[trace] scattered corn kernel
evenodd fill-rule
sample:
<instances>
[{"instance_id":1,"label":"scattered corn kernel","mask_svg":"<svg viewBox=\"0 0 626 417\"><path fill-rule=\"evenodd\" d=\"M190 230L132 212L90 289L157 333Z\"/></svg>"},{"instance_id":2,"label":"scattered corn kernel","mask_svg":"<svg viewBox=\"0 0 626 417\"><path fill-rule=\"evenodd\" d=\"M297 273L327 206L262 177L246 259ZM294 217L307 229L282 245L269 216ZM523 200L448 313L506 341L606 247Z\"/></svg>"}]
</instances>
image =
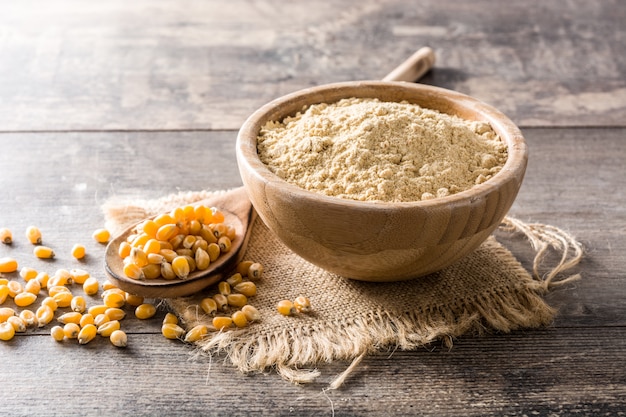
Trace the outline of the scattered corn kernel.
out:
<instances>
[{"instance_id":1,"label":"scattered corn kernel","mask_svg":"<svg viewBox=\"0 0 626 417\"><path fill-rule=\"evenodd\" d=\"M86 294L91 296L96 294L99 290L99 283L95 277L88 277L83 284L83 290Z\"/></svg>"},{"instance_id":2,"label":"scattered corn kernel","mask_svg":"<svg viewBox=\"0 0 626 417\"><path fill-rule=\"evenodd\" d=\"M126 293L125 296L126 304L131 305L129 306L137 307L142 304L144 303L144 297L129 293Z\"/></svg>"},{"instance_id":3,"label":"scattered corn kernel","mask_svg":"<svg viewBox=\"0 0 626 417\"><path fill-rule=\"evenodd\" d=\"M27 292L37 295L40 293L41 289L41 285L37 280L33 279L29 280L31 281L27 281L24 287L24 291Z\"/></svg>"},{"instance_id":4,"label":"scattered corn kernel","mask_svg":"<svg viewBox=\"0 0 626 417\"><path fill-rule=\"evenodd\" d=\"M131 251L131 245L127 242L121 242L119 247L118 250L118 254L121 258L125 258L129 256Z\"/></svg>"},{"instance_id":5,"label":"scattered corn kernel","mask_svg":"<svg viewBox=\"0 0 626 417\"><path fill-rule=\"evenodd\" d=\"M22 267L20 270L20 275L25 281L29 281L37 277L38 271L33 268L29 267Z\"/></svg>"},{"instance_id":6,"label":"scattered corn kernel","mask_svg":"<svg viewBox=\"0 0 626 417\"><path fill-rule=\"evenodd\" d=\"M79 260L84 258L86 251L85 247L84 246L79 244L75 244L72 248L71 250L71 254L74 258L79 259Z\"/></svg>"},{"instance_id":7,"label":"scattered corn kernel","mask_svg":"<svg viewBox=\"0 0 626 417\"><path fill-rule=\"evenodd\" d=\"M26 324L19 316L15 315L8 318L7 321L9 323L14 327L16 333L22 333L26 331Z\"/></svg>"},{"instance_id":8,"label":"scattered corn kernel","mask_svg":"<svg viewBox=\"0 0 626 417\"><path fill-rule=\"evenodd\" d=\"M9 296L10 291L8 286L4 284L0 285L0 305L4 303Z\"/></svg>"},{"instance_id":9,"label":"scattered corn kernel","mask_svg":"<svg viewBox=\"0 0 626 417\"><path fill-rule=\"evenodd\" d=\"M49 280L49 274L45 272L39 272L36 278L34 279L36 280L41 284L41 288L47 288Z\"/></svg>"},{"instance_id":10,"label":"scattered corn kernel","mask_svg":"<svg viewBox=\"0 0 626 417\"><path fill-rule=\"evenodd\" d=\"M12 237L12 231L7 228L0 228L0 241L3 243L8 245L12 243L13 238Z\"/></svg>"},{"instance_id":11,"label":"scattered corn kernel","mask_svg":"<svg viewBox=\"0 0 626 417\"><path fill-rule=\"evenodd\" d=\"M206 325L201 324L194 327L190 330L189 330L185 336L184 341L190 343L192 343L202 339L202 338L208 334L208 329Z\"/></svg>"},{"instance_id":12,"label":"scattered corn kernel","mask_svg":"<svg viewBox=\"0 0 626 417\"><path fill-rule=\"evenodd\" d=\"M216 294L212 297L216 303L217 307L219 311L226 311L228 308L228 301L227 297L222 294Z\"/></svg>"},{"instance_id":13,"label":"scattered corn kernel","mask_svg":"<svg viewBox=\"0 0 626 417\"><path fill-rule=\"evenodd\" d=\"M58 305L57 303L52 297L48 296L41 302L41 306L46 306L50 308L52 312L54 312L58 309Z\"/></svg>"},{"instance_id":14,"label":"scattered corn kernel","mask_svg":"<svg viewBox=\"0 0 626 417\"><path fill-rule=\"evenodd\" d=\"M26 324L28 326L33 326L37 323L37 319L34 312L28 309L25 309L21 311L19 315Z\"/></svg>"},{"instance_id":15,"label":"scattered corn kernel","mask_svg":"<svg viewBox=\"0 0 626 417\"><path fill-rule=\"evenodd\" d=\"M294 301L293 303L296 310L301 313L307 313L311 311L311 303L309 299L307 297L303 296L298 296Z\"/></svg>"},{"instance_id":16,"label":"scattered corn kernel","mask_svg":"<svg viewBox=\"0 0 626 417\"><path fill-rule=\"evenodd\" d=\"M281 314L285 316L289 316L293 315L297 313L297 311L294 306L292 301L288 300L282 300L278 302L277 307L277 311Z\"/></svg>"},{"instance_id":17,"label":"scattered corn kernel","mask_svg":"<svg viewBox=\"0 0 626 417\"><path fill-rule=\"evenodd\" d=\"M18 263L17 260L9 257L3 257L1 258L0 259L0 273L9 273L17 271L18 267Z\"/></svg>"},{"instance_id":18,"label":"scattered corn kernel","mask_svg":"<svg viewBox=\"0 0 626 417\"><path fill-rule=\"evenodd\" d=\"M140 305L136 307L135 312L135 316L139 319L143 320L148 319L152 317L156 314L156 307L152 304L146 303Z\"/></svg>"},{"instance_id":19,"label":"scattered corn kernel","mask_svg":"<svg viewBox=\"0 0 626 417\"><path fill-rule=\"evenodd\" d=\"M17 307L26 307L31 305L36 301L37 297L37 295L30 292L21 292L15 296L14 301Z\"/></svg>"},{"instance_id":20,"label":"scattered corn kernel","mask_svg":"<svg viewBox=\"0 0 626 417\"><path fill-rule=\"evenodd\" d=\"M225 253L229 252L232 246L231 239L227 236L223 236L218 239L218 243L217 243L220 249L221 253Z\"/></svg>"},{"instance_id":21,"label":"scattered corn kernel","mask_svg":"<svg viewBox=\"0 0 626 417\"><path fill-rule=\"evenodd\" d=\"M227 295L231 294L232 291L229 283L225 281L222 281L218 283L218 290L220 294Z\"/></svg>"},{"instance_id":22,"label":"scattered corn kernel","mask_svg":"<svg viewBox=\"0 0 626 417\"><path fill-rule=\"evenodd\" d=\"M78 313L83 313L86 309L86 302L83 296L77 295L79 296L74 296L71 301L70 306L71 310Z\"/></svg>"},{"instance_id":23,"label":"scattered corn kernel","mask_svg":"<svg viewBox=\"0 0 626 417\"><path fill-rule=\"evenodd\" d=\"M63 341L65 337L65 333L63 327L56 325L51 328L50 333L52 337L55 341L59 342Z\"/></svg>"},{"instance_id":24,"label":"scattered corn kernel","mask_svg":"<svg viewBox=\"0 0 626 417\"><path fill-rule=\"evenodd\" d=\"M104 291L113 290L119 290L120 292L124 291L118 288L116 284L111 281L107 279L102 284L102 288Z\"/></svg>"},{"instance_id":25,"label":"scattered corn kernel","mask_svg":"<svg viewBox=\"0 0 626 417\"><path fill-rule=\"evenodd\" d=\"M248 321L246 316L244 312L240 311L235 311L231 316L231 318L233 322L236 326L240 328L245 327L248 325Z\"/></svg>"},{"instance_id":26,"label":"scattered corn kernel","mask_svg":"<svg viewBox=\"0 0 626 417\"><path fill-rule=\"evenodd\" d=\"M70 275L72 279L75 284L83 285L90 276L89 272L86 271L82 269L74 268L69 271Z\"/></svg>"},{"instance_id":27,"label":"scattered corn kernel","mask_svg":"<svg viewBox=\"0 0 626 417\"><path fill-rule=\"evenodd\" d=\"M260 320L260 312L253 306L249 304L244 306L243 306L241 310L245 315L249 323L250 322L255 322Z\"/></svg>"},{"instance_id":28,"label":"scattered corn kernel","mask_svg":"<svg viewBox=\"0 0 626 417\"><path fill-rule=\"evenodd\" d=\"M69 307L73 298L73 297L72 293L68 291L69 292L61 292L56 294L52 297L56 302L58 306L62 308Z\"/></svg>"},{"instance_id":29,"label":"scattered corn kernel","mask_svg":"<svg viewBox=\"0 0 626 417\"><path fill-rule=\"evenodd\" d=\"M172 262L172 266L173 270L177 277L182 279L186 279L190 272L190 266L188 261L186 257L182 256L177 256Z\"/></svg>"},{"instance_id":30,"label":"scattered corn kernel","mask_svg":"<svg viewBox=\"0 0 626 417\"><path fill-rule=\"evenodd\" d=\"M97 314L94 318L94 322L93 324L98 327L107 322L111 320L109 316L108 315L104 313L99 313L101 314Z\"/></svg>"},{"instance_id":31,"label":"scattered corn kernel","mask_svg":"<svg viewBox=\"0 0 626 417\"><path fill-rule=\"evenodd\" d=\"M107 309L104 314L111 320L122 320L126 317L126 312L120 308L118 308L113 307Z\"/></svg>"},{"instance_id":32,"label":"scattered corn kernel","mask_svg":"<svg viewBox=\"0 0 626 417\"><path fill-rule=\"evenodd\" d=\"M71 339L76 339L80 333L81 331L81 327L76 323L66 323L63 327L64 334L66 338Z\"/></svg>"},{"instance_id":33,"label":"scattered corn kernel","mask_svg":"<svg viewBox=\"0 0 626 417\"><path fill-rule=\"evenodd\" d=\"M183 337L185 333L184 329L177 325L178 324L170 323L164 323L162 326L162 335L168 339L179 339Z\"/></svg>"},{"instance_id":34,"label":"scattered corn kernel","mask_svg":"<svg viewBox=\"0 0 626 417\"><path fill-rule=\"evenodd\" d=\"M212 323L216 330L223 330L232 327L233 323L233 319L230 317L218 316L213 318Z\"/></svg>"},{"instance_id":35,"label":"scattered corn kernel","mask_svg":"<svg viewBox=\"0 0 626 417\"><path fill-rule=\"evenodd\" d=\"M45 246L36 246L33 251L34 255L38 258L43 259L50 259L54 258L55 254L53 250L49 247Z\"/></svg>"},{"instance_id":36,"label":"scattered corn kernel","mask_svg":"<svg viewBox=\"0 0 626 417\"><path fill-rule=\"evenodd\" d=\"M71 292L69 288L63 285L58 285L54 286L50 286L48 289L48 294L50 297L54 297L56 295L60 293L69 293Z\"/></svg>"},{"instance_id":37,"label":"scattered corn kernel","mask_svg":"<svg viewBox=\"0 0 626 417\"><path fill-rule=\"evenodd\" d=\"M107 229L103 228L94 231L92 235L95 240L100 243L106 243L109 241L110 237L110 233Z\"/></svg>"},{"instance_id":38,"label":"scattered corn kernel","mask_svg":"<svg viewBox=\"0 0 626 417\"><path fill-rule=\"evenodd\" d=\"M40 245L42 242L42 236L41 232L39 228L35 226L29 226L26 230L26 236L28 240L28 241L34 245Z\"/></svg>"},{"instance_id":39,"label":"scattered corn kernel","mask_svg":"<svg viewBox=\"0 0 626 417\"><path fill-rule=\"evenodd\" d=\"M101 304L103 305L94 305L89 307L87 311L95 317L96 317L100 314L104 314L109 307L105 306L107 305Z\"/></svg>"},{"instance_id":40,"label":"scattered corn kernel","mask_svg":"<svg viewBox=\"0 0 626 417\"><path fill-rule=\"evenodd\" d=\"M227 298L228 305L232 307L238 307L238 308L242 307L247 304L248 301L246 296L243 294L238 293L234 293L226 296Z\"/></svg>"},{"instance_id":41,"label":"scattered corn kernel","mask_svg":"<svg viewBox=\"0 0 626 417\"><path fill-rule=\"evenodd\" d=\"M102 324L102 325L97 328L97 333L100 335L104 337L110 337L113 332L120 329L120 322L117 320L112 320Z\"/></svg>"},{"instance_id":42,"label":"scattered corn kernel","mask_svg":"<svg viewBox=\"0 0 626 417\"><path fill-rule=\"evenodd\" d=\"M124 306L125 302L125 296L117 292L110 292L106 294L106 295L103 299L104 304L109 307L118 308L120 308Z\"/></svg>"},{"instance_id":43,"label":"scattered corn kernel","mask_svg":"<svg viewBox=\"0 0 626 417\"><path fill-rule=\"evenodd\" d=\"M90 341L94 339L97 333L97 329L95 325L91 324L87 324L86 326L81 329L77 337L79 344L86 344L90 342Z\"/></svg>"},{"instance_id":44,"label":"scattered corn kernel","mask_svg":"<svg viewBox=\"0 0 626 417\"><path fill-rule=\"evenodd\" d=\"M178 324L178 317L172 313L167 313L164 318L163 320L163 324Z\"/></svg>"},{"instance_id":45,"label":"scattered corn kernel","mask_svg":"<svg viewBox=\"0 0 626 417\"><path fill-rule=\"evenodd\" d=\"M16 315L16 313L14 309L9 307L3 307L1 308L0 309L0 322L6 322L8 318Z\"/></svg>"},{"instance_id":46,"label":"scattered corn kernel","mask_svg":"<svg viewBox=\"0 0 626 417\"><path fill-rule=\"evenodd\" d=\"M116 330L111 333L111 334L109 338L111 343L115 346L118 347L122 348L127 346L127 336L125 332L121 330Z\"/></svg>"},{"instance_id":47,"label":"scattered corn kernel","mask_svg":"<svg viewBox=\"0 0 626 417\"><path fill-rule=\"evenodd\" d=\"M11 298L15 298L16 296L24 291L23 288L22 284L18 281L11 280L6 284L9 290L9 295Z\"/></svg>"},{"instance_id":48,"label":"scattered corn kernel","mask_svg":"<svg viewBox=\"0 0 626 417\"><path fill-rule=\"evenodd\" d=\"M73 323L78 324L79 324L82 317L82 314L78 312L69 312L63 314L58 317L57 316L57 321L63 324Z\"/></svg>"},{"instance_id":49,"label":"scattered corn kernel","mask_svg":"<svg viewBox=\"0 0 626 417\"><path fill-rule=\"evenodd\" d=\"M234 288L235 292L240 293L248 297L256 296L257 292L257 287L255 283L251 281L246 281L238 284L234 286Z\"/></svg>"},{"instance_id":50,"label":"scattered corn kernel","mask_svg":"<svg viewBox=\"0 0 626 417\"><path fill-rule=\"evenodd\" d=\"M239 284L243 281L243 278L241 274L237 272L230 276L226 281L227 282L232 286L230 287L234 287Z\"/></svg>"},{"instance_id":51,"label":"scattered corn kernel","mask_svg":"<svg viewBox=\"0 0 626 417\"><path fill-rule=\"evenodd\" d=\"M218 307L216 302L213 298L207 297L200 301L200 306L204 312L208 315L215 315Z\"/></svg>"},{"instance_id":52,"label":"scattered corn kernel","mask_svg":"<svg viewBox=\"0 0 626 417\"><path fill-rule=\"evenodd\" d=\"M49 305L41 305L35 312L37 320L38 327L44 327L53 320L54 316L54 312Z\"/></svg>"},{"instance_id":53,"label":"scattered corn kernel","mask_svg":"<svg viewBox=\"0 0 626 417\"><path fill-rule=\"evenodd\" d=\"M13 326L9 323L7 322L4 322L0 323L0 340L7 341L12 340L15 335L15 330Z\"/></svg>"},{"instance_id":54,"label":"scattered corn kernel","mask_svg":"<svg viewBox=\"0 0 626 417\"><path fill-rule=\"evenodd\" d=\"M88 324L95 324L95 319L93 315L89 313L84 313L86 314L83 314L80 320L79 324L81 328L87 325Z\"/></svg>"},{"instance_id":55,"label":"scattered corn kernel","mask_svg":"<svg viewBox=\"0 0 626 417\"><path fill-rule=\"evenodd\" d=\"M263 272L263 268L262 264L258 263L253 263L249 266L247 275L249 279L253 281L257 281L261 279Z\"/></svg>"}]
</instances>

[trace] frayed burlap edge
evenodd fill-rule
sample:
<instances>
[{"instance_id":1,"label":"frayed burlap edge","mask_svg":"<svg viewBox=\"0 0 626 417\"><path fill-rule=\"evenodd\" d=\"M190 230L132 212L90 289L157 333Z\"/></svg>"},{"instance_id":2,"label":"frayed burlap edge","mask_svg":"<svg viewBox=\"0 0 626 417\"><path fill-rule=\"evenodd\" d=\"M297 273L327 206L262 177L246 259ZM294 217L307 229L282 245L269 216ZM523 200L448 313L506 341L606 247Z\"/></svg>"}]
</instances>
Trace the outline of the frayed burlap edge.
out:
<instances>
[{"instance_id":1,"label":"frayed burlap edge","mask_svg":"<svg viewBox=\"0 0 626 417\"><path fill-rule=\"evenodd\" d=\"M553 320L555 312L541 297L551 289L580 278L579 274L562 277L565 272L579 263L583 254L582 245L568 233L553 226L535 223L528 223L506 216L499 230L512 233L521 233L527 238L536 254L533 263L533 276L521 287L504 291L493 291L473 300L461 302L455 309L433 308L426 312L418 310L395 316L381 310L359 317L350 317L349 322L335 323L325 331L322 325L314 329L301 328L252 337L245 337L245 330L236 330L217 333L197 343L198 348L207 354L224 354L232 364L243 373L260 372L273 369L283 378L294 383L311 383L321 374L314 366L339 360L351 361L350 366L332 381L329 387L333 390L339 388L367 354L388 350L411 350L440 340L451 348L453 339L468 333L481 334L488 329L507 333L515 329L545 326ZM109 202L104 207L108 227L114 232L120 231L138 220L180 205L191 203L210 197L214 192L183 192L156 200L133 201L132 205ZM560 254L560 261L543 274L539 273L543 262L550 249ZM185 298L163 300L174 311L184 311L189 305ZM188 312L184 318L189 329L196 323L197 312ZM499 247L508 256L512 256L506 248Z\"/></svg>"}]
</instances>

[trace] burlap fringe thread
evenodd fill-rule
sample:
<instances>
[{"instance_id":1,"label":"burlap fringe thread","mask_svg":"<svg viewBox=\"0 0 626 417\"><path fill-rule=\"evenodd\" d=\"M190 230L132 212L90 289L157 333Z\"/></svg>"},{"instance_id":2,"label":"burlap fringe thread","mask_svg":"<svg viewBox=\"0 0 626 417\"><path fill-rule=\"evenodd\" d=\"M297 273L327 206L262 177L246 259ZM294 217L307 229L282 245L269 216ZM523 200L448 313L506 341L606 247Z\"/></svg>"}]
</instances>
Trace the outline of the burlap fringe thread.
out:
<instances>
[{"instance_id":1,"label":"burlap fringe thread","mask_svg":"<svg viewBox=\"0 0 626 417\"><path fill-rule=\"evenodd\" d=\"M469 332L482 333L485 329L485 324L497 331L507 332L520 327L534 327L549 324L555 312L542 301L539 297L555 287L564 285L580 278L579 274L561 277L563 273L577 265L583 256L583 247L575 238L559 228L545 224L529 223L507 216L502 222L500 230L511 233L521 233L527 238L535 252L533 267L534 281L527 291L516 295L493 293L487 298L475 300L474 305L466 307L465 313L460 317L450 317L451 311L444 309L432 310L425 314L415 311L402 316L393 316L384 311L373 312L369 317L350 318L349 325L339 325L327 331L316 328L314 338L288 332L266 335L253 339L240 337L241 331L237 330L218 333L198 343L199 349L210 354L224 354L243 373L273 369L283 378L294 383L310 383L320 376L320 370L301 367L339 360L352 361L347 369L334 379L329 386L330 390L339 388L354 371L366 355L387 348L410 350L440 340L450 347L453 339ZM143 201L134 201L132 205L109 203L104 207L108 227L114 232L120 232L132 223L172 207L195 202L207 198L215 193L202 191L182 193L157 200ZM560 261L545 274L540 273L541 265L550 249L560 254ZM185 301L177 299L164 300L175 310L183 311L189 306ZM197 312L187 312L187 325L192 326ZM532 318L519 312L535 309L536 314Z\"/></svg>"}]
</instances>

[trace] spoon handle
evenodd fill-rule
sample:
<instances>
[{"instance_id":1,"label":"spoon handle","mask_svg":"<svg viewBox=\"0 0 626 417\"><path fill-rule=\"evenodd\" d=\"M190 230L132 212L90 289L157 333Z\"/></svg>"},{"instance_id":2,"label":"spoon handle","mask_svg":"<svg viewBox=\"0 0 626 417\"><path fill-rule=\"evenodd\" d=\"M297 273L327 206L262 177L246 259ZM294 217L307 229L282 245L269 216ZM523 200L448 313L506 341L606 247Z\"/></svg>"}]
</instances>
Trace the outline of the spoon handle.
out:
<instances>
[{"instance_id":1,"label":"spoon handle","mask_svg":"<svg viewBox=\"0 0 626 417\"><path fill-rule=\"evenodd\" d=\"M434 65L435 59L434 51L429 47L422 47L401 64L384 77L382 81L401 81L412 82L416 81L420 78Z\"/></svg>"}]
</instances>

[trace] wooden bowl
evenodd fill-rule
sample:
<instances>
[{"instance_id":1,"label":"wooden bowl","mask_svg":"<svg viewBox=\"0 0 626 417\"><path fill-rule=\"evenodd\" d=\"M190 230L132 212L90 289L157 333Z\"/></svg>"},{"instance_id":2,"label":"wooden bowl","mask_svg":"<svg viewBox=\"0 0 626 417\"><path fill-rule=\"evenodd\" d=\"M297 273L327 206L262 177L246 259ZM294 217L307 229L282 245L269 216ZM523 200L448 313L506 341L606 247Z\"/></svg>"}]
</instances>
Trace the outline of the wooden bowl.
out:
<instances>
[{"instance_id":1,"label":"wooden bowl","mask_svg":"<svg viewBox=\"0 0 626 417\"><path fill-rule=\"evenodd\" d=\"M261 107L246 120L239 131L236 148L239 170L248 195L259 216L287 247L306 260L326 270L344 277L367 281L395 281L416 278L442 269L476 249L498 226L515 199L523 179L527 163L527 148L520 130L503 114L489 105L461 93L435 87L403 82L362 81L331 84L305 89L279 98ZM405 101L466 119L487 121L508 146L508 159L501 171L485 182L468 190L444 197L425 201L393 203L356 201L327 196L304 189L289 183L272 173L257 155L257 137L261 127L269 120L281 120L302 110L304 106L325 102L330 103L349 97L377 98L383 101Z\"/></svg>"}]
</instances>

